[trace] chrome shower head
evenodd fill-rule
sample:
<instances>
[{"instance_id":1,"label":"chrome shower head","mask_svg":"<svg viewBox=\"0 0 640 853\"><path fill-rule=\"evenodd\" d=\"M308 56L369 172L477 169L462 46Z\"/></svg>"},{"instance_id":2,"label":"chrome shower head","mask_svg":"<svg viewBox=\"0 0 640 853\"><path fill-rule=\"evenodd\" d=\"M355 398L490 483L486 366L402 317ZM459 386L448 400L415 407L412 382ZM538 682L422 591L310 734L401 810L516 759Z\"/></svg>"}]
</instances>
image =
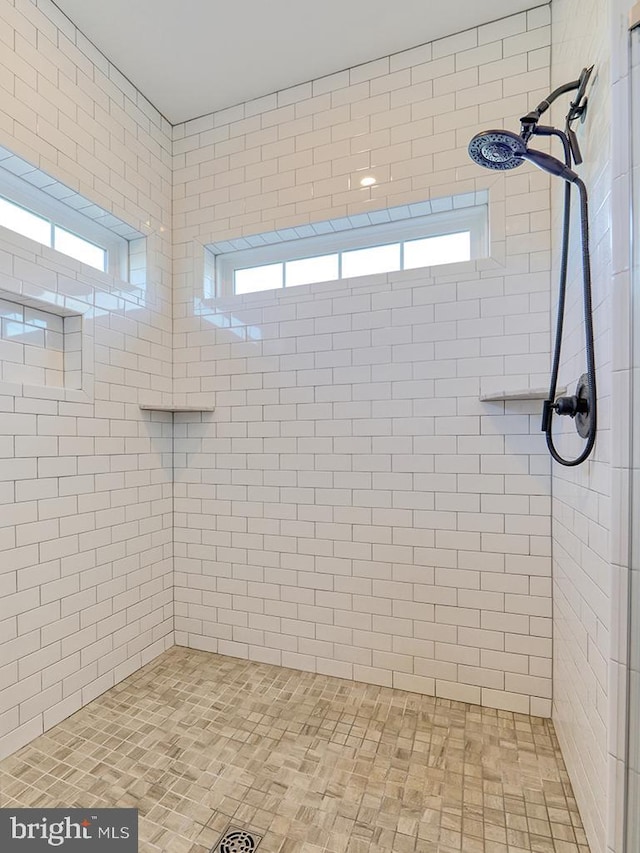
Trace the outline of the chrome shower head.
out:
<instances>
[{"instance_id":1,"label":"chrome shower head","mask_svg":"<svg viewBox=\"0 0 640 853\"><path fill-rule=\"evenodd\" d=\"M524 156L527 152L526 144L518 134L505 130L486 130L475 135L469 143L468 150L471 159L479 165L494 170L509 170L522 165Z\"/></svg>"}]
</instances>

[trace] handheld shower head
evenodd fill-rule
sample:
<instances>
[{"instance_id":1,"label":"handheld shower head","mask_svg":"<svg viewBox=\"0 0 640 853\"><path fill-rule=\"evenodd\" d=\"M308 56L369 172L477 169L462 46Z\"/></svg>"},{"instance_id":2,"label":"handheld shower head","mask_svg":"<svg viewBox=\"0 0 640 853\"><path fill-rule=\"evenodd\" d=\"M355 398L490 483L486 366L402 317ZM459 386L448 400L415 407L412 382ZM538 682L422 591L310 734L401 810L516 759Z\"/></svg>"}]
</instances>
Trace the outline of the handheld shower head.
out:
<instances>
[{"instance_id":1,"label":"handheld shower head","mask_svg":"<svg viewBox=\"0 0 640 853\"><path fill-rule=\"evenodd\" d=\"M509 170L520 166L526 159L547 173L560 177L569 182L574 182L578 180L578 176L570 168L554 157L548 154L528 148L525 142L520 135L506 130L487 130L476 134L471 140L468 147L468 151L472 160L479 165L494 170Z\"/></svg>"},{"instance_id":2,"label":"handheld shower head","mask_svg":"<svg viewBox=\"0 0 640 853\"><path fill-rule=\"evenodd\" d=\"M479 165L494 170L510 170L523 164L523 156L527 151L525 143L519 135L505 130L486 130L475 135L469 143L468 150L471 159Z\"/></svg>"},{"instance_id":3,"label":"handheld shower head","mask_svg":"<svg viewBox=\"0 0 640 853\"><path fill-rule=\"evenodd\" d=\"M543 152L527 148L522 157L535 165L542 170L550 174L561 178L571 183L575 183L580 181L579 176L569 167L556 158Z\"/></svg>"},{"instance_id":4,"label":"handheld shower head","mask_svg":"<svg viewBox=\"0 0 640 853\"><path fill-rule=\"evenodd\" d=\"M559 177L565 182L562 249L560 263L560 278L555 345L548 399L544 402L542 429L545 433L550 454L560 465L573 466L583 463L593 451L596 435L596 417L597 407L595 354L593 329L589 237L588 197L585 182L571 169L572 163L579 165L582 161L572 122L584 115L586 104L585 91L593 67L583 69L579 80L572 81L557 88L533 110L521 118L521 134L501 129L486 130L478 133L471 139L468 148L469 157L478 165L491 170L504 171L518 167L526 160L548 174ZM558 373L560 365L568 272L572 184L576 184L580 196L584 319L587 372L581 379L575 397L556 399ZM586 446L576 458L566 459L557 451L552 433L552 413L574 417L580 437L587 439ZM560 95L576 90L577 94L567 115L565 131L538 125L541 116ZM528 148L528 142L534 135L558 137L562 141L564 152L564 162L545 152Z\"/></svg>"}]
</instances>

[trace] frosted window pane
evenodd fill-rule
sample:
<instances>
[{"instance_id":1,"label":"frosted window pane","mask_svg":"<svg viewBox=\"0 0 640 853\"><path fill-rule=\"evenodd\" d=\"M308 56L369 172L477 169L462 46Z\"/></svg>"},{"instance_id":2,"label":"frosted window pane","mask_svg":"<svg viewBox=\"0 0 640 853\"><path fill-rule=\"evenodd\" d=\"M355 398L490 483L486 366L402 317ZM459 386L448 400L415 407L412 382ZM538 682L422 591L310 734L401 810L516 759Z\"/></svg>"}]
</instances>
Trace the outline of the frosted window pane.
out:
<instances>
[{"instance_id":1,"label":"frosted window pane","mask_svg":"<svg viewBox=\"0 0 640 853\"><path fill-rule=\"evenodd\" d=\"M51 227L50 222L0 197L0 225L47 246L51 245Z\"/></svg>"},{"instance_id":2,"label":"frosted window pane","mask_svg":"<svg viewBox=\"0 0 640 853\"><path fill-rule=\"evenodd\" d=\"M400 243L386 245L346 252L342 253L342 277L346 278L398 270L400 266Z\"/></svg>"},{"instance_id":3,"label":"frosted window pane","mask_svg":"<svg viewBox=\"0 0 640 853\"><path fill-rule=\"evenodd\" d=\"M404 242L404 269L409 269L471 260L470 232L461 232L452 234Z\"/></svg>"},{"instance_id":4,"label":"frosted window pane","mask_svg":"<svg viewBox=\"0 0 640 853\"><path fill-rule=\"evenodd\" d=\"M333 254L286 262L286 286L288 287L338 279L339 273L338 254Z\"/></svg>"},{"instance_id":5,"label":"frosted window pane","mask_svg":"<svg viewBox=\"0 0 640 853\"><path fill-rule=\"evenodd\" d=\"M103 271L106 271L106 253L104 249L77 236L55 225L54 232L54 248L59 251L81 262Z\"/></svg>"},{"instance_id":6,"label":"frosted window pane","mask_svg":"<svg viewBox=\"0 0 640 853\"><path fill-rule=\"evenodd\" d=\"M234 276L235 288L235 294L243 294L279 288L283 287L283 263L266 265L238 270L236 270Z\"/></svg>"}]
</instances>

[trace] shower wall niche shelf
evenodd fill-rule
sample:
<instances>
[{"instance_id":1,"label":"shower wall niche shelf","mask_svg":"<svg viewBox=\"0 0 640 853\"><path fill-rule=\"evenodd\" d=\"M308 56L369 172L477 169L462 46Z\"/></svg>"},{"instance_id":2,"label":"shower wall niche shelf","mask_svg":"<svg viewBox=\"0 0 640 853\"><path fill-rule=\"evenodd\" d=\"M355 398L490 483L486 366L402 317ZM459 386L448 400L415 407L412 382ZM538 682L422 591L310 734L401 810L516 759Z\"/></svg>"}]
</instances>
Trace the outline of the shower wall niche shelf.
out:
<instances>
[{"instance_id":1,"label":"shower wall niche shelf","mask_svg":"<svg viewBox=\"0 0 640 853\"><path fill-rule=\"evenodd\" d=\"M526 389L504 390L492 392L480 395L479 400L483 402L515 401L530 400L544 400L548 398L548 388L535 388L531 389ZM557 395L565 394L566 388L557 388Z\"/></svg>"},{"instance_id":2,"label":"shower wall niche shelf","mask_svg":"<svg viewBox=\"0 0 640 853\"><path fill-rule=\"evenodd\" d=\"M2 355L0 362L0 377L7 394L15 393L21 396L33 396L38 394L38 388L48 399L66 399L66 391L78 391L82 390L83 348L83 316L70 311L56 303L28 297L17 291L0 290L0 344Z\"/></svg>"}]
</instances>

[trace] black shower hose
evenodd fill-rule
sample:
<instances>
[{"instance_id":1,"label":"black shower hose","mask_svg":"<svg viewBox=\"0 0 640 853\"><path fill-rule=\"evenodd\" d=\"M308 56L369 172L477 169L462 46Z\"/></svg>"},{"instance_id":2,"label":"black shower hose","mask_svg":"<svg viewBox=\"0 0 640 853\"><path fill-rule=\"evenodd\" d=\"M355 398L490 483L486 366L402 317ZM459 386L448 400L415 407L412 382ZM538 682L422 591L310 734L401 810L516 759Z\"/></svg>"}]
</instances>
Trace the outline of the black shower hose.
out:
<instances>
[{"instance_id":1,"label":"black shower hose","mask_svg":"<svg viewBox=\"0 0 640 853\"><path fill-rule=\"evenodd\" d=\"M592 310L592 287L590 261L587 188L579 177L572 182L578 187L580 198L580 212L582 255L583 303L586 359L589 390L589 430L585 447L580 455L574 459L566 459L560 455L555 446L552 433L552 413L555 400L558 375L560 363L567 284L570 226L571 200L571 182L565 184L561 262L559 281L558 306L554 351L549 393L545 408L552 407L543 418L543 426L550 455L560 464L570 467L576 466L585 461L593 449L596 435L597 407L595 355Z\"/></svg>"}]
</instances>

